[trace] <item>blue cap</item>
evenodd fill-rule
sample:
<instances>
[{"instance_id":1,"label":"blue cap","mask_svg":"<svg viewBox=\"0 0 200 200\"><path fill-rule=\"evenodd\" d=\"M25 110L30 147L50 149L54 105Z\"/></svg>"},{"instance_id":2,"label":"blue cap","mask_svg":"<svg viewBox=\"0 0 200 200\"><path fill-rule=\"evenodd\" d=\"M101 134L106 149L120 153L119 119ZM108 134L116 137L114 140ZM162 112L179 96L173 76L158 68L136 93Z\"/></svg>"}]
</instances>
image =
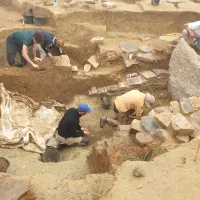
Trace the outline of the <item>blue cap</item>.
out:
<instances>
[{"instance_id":1,"label":"blue cap","mask_svg":"<svg viewBox=\"0 0 200 200\"><path fill-rule=\"evenodd\" d=\"M80 104L79 104L78 108L79 112L91 113L92 111L91 107L87 104L86 103L82 103Z\"/></svg>"}]
</instances>

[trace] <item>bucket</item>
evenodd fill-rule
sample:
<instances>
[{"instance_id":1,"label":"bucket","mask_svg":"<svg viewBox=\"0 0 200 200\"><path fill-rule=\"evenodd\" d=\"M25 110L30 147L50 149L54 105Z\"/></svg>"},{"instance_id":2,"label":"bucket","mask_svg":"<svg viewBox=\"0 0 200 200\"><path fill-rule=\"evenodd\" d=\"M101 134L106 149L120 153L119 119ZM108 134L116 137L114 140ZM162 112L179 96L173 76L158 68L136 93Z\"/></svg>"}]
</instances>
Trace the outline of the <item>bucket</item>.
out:
<instances>
[{"instance_id":1,"label":"bucket","mask_svg":"<svg viewBox=\"0 0 200 200\"><path fill-rule=\"evenodd\" d=\"M24 23L27 24L33 24L34 14L31 12L25 12L24 14L23 12Z\"/></svg>"},{"instance_id":2,"label":"bucket","mask_svg":"<svg viewBox=\"0 0 200 200\"><path fill-rule=\"evenodd\" d=\"M0 157L0 172L6 172L10 164L10 162L6 159L2 157Z\"/></svg>"},{"instance_id":3,"label":"bucket","mask_svg":"<svg viewBox=\"0 0 200 200\"><path fill-rule=\"evenodd\" d=\"M46 16L44 15L35 15L34 18L34 22L36 26L44 26L46 22Z\"/></svg>"}]
</instances>

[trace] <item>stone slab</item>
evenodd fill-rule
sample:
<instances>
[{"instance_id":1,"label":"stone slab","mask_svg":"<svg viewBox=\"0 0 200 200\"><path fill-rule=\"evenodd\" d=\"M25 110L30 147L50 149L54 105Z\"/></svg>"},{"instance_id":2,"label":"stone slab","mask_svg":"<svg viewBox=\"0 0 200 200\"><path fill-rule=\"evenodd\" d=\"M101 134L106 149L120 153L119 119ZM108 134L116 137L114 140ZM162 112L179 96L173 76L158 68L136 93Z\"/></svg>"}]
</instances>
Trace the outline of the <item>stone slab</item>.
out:
<instances>
[{"instance_id":1,"label":"stone slab","mask_svg":"<svg viewBox=\"0 0 200 200\"><path fill-rule=\"evenodd\" d=\"M175 101L171 101L170 104L170 105L172 109L172 111L174 114L181 113L181 110L179 102Z\"/></svg>"},{"instance_id":2,"label":"stone slab","mask_svg":"<svg viewBox=\"0 0 200 200\"><path fill-rule=\"evenodd\" d=\"M139 73L143 76L143 77L147 79L154 78L157 76L155 73L149 70L146 70Z\"/></svg>"},{"instance_id":3,"label":"stone slab","mask_svg":"<svg viewBox=\"0 0 200 200\"><path fill-rule=\"evenodd\" d=\"M72 66L72 71L74 72L78 72L78 67L76 66Z\"/></svg>"},{"instance_id":4,"label":"stone slab","mask_svg":"<svg viewBox=\"0 0 200 200\"><path fill-rule=\"evenodd\" d=\"M137 60L140 61L144 62L151 63L154 61L154 58L151 52L149 53L138 53L136 57Z\"/></svg>"},{"instance_id":5,"label":"stone slab","mask_svg":"<svg viewBox=\"0 0 200 200\"><path fill-rule=\"evenodd\" d=\"M90 57L87 61L95 68L96 68L100 65L99 64L96 60L96 56L94 55Z\"/></svg>"},{"instance_id":6,"label":"stone slab","mask_svg":"<svg viewBox=\"0 0 200 200\"><path fill-rule=\"evenodd\" d=\"M89 72L92 66L91 64L85 64L84 67L84 71L85 73Z\"/></svg>"},{"instance_id":7,"label":"stone slab","mask_svg":"<svg viewBox=\"0 0 200 200\"><path fill-rule=\"evenodd\" d=\"M145 132L142 126L142 124L140 120L134 119L131 124L130 129L131 129L131 133L136 134L138 132Z\"/></svg>"},{"instance_id":8,"label":"stone slab","mask_svg":"<svg viewBox=\"0 0 200 200\"><path fill-rule=\"evenodd\" d=\"M175 134L175 135L179 134L178 135L188 136L193 134L195 130L194 128L187 120L183 115L179 114L176 114L172 116L172 125L173 131Z\"/></svg>"},{"instance_id":9,"label":"stone slab","mask_svg":"<svg viewBox=\"0 0 200 200\"><path fill-rule=\"evenodd\" d=\"M136 77L128 78L127 81L128 85L131 86L136 85L140 85L144 82L142 78L140 77L142 76L138 76Z\"/></svg>"},{"instance_id":10,"label":"stone slab","mask_svg":"<svg viewBox=\"0 0 200 200\"><path fill-rule=\"evenodd\" d=\"M170 74L168 70L162 69L153 69L152 71L158 76L170 76Z\"/></svg>"},{"instance_id":11,"label":"stone slab","mask_svg":"<svg viewBox=\"0 0 200 200\"><path fill-rule=\"evenodd\" d=\"M164 142L165 141L168 139L168 134L166 130L162 129L157 129L154 135L155 138L159 140Z\"/></svg>"},{"instance_id":12,"label":"stone slab","mask_svg":"<svg viewBox=\"0 0 200 200\"><path fill-rule=\"evenodd\" d=\"M171 123L173 113L172 113L168 111L160 113L156 115L155 114L155 118L158 124L159 124L163 127L165 128L169 127L169 126Z\"/></svg>"},{"instance_id":13,"label":"stone slab","mask_svg":"<svg viewBox=\"0 0 200 200\"><path fill-rule=\"evenodd\" d=\"M137 143L141 146L145 146L153 142L154 140L152 136L150 134L142 132L138 132L136 135L136 139L135 137Z\"/></svg>"},{"instance_id":14,"label":"stone slab","mask_svg":"<svg viewBox=\"0 0 200 200\"><path fill-rule=\"evenodd\" d=\"M142 45L144 46L140 46L139 49L141 51L147 53L152 51L153 49L151 46L147 45Z\"/></svg>"},{"instance_id":15,"label":"stone slab","mask_svg":"<svg viewBox=\"0 0 200 200\"><path fill-rule=\"evenodd\" d=\"M124 61L126 69L127 68L131 67L131 66L139 64L139 63L140 62L135 59L128 59L124 60Z\"/></svg>"},{"instance_id":16,"label":"stone slab","mask_svg":"<svg viewBox=\"0 0 200 200\"><path fill-rule=\"evenodd\" d=\"M155 133L158 128L159 128L157 124L156 123L155 117L153 116L144 116L141 118L142 126L144 129L146 131L151 133Z\"/></svg>"},{"instance_id":17,"label":"stone slab","mask_svg":"<svg viewBox=\"0 0 200 200\"><path fill-rule=\"evenodd\" d=\"M183 114L188 114L194 112L194 109L189 99L187 98L182 98L181 100L180 98L180 103L181 109Z\"/></svg>"},{"instance_id":18,"label":"stone slab","mask_svg":"<svg viewBox=\"0 0 200 200\"><path fill-rule=\"evenodd\" d=\"M136 52L138 51L138 47L134 44L121 44L120 46L121 50L127 53L131 53Z\"/></svg>"}]
</instances>

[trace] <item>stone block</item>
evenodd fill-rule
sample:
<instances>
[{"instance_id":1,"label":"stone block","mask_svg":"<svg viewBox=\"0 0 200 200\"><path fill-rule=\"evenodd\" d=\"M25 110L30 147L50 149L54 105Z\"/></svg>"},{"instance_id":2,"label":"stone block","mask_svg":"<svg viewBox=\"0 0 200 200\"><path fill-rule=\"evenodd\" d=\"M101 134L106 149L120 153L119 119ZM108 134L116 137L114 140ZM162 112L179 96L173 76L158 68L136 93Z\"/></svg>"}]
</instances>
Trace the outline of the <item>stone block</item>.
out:
<instances>
[{"instance_id":1,"label":"stone block","mask_svg":"<svg viewBox=\"0 0 200 200\"><path fill-rule=\"evenodd\" d=\"M146 70L139 73L143 76L143 77L147 79L154 78L157 76L155 73L149 70Z\"/></svg>"},{"instance_id":2,"label":"stone block","mask_svg":"<svg viewBox=\"0 0 200 200\"><path fill-rule=\"evenodd\" d=\"M179 100L181 101L180 102L182 113L184 114L188 114L194 112L194 109L189 99L187 98L183 98Z\"/></svg>"},{"instance_id":3,"label":"stone block","mask_svg":"<svg viewBox=\"0 0 200 200\"><path fill-rule=\"evenodd\" d=\"M94 55L90 57L87 61L95 68L96 68L100 65L99 64L96 60L96 56Z\"/></svg>"},{"instance_id":4,"label":"stone block","mask_svg":"<svg viewBox=\"0 0 200 200\"><path fill-rule=\"evenodd\" d=\"M194 128L187 120L183 115L179 114L176 114L172 116L172 125L173 131L175 134L176 135L180 135L180 134L184 136L188 136L193 134L195 130Z\"/></svg>"},{"instance_id":5,"label":"stone block","mask_svg":"<svg viewBox=\"0 0 200 200\"><path fill-rule=\"evenodd\" d=\"M0 174L0 199L9 200L17 200L24 194L28 191L29 187L29 178L14 176L13 176L6 174L2 174L4 173Z\"/></svg>"},{"instance_id":6,"label":"stone block","mask_svg":"<svg viewBox=\"0 0 200 200\"><path fill-rule=\"evenodd\" d=\"M144 46L140 46L139 49L141 51L147 53L152 51L153 49L151 46L147 45L142 45Z\"/></svg>"},{"instance_id":7,"label":"stone block","mask_svg":"<svg viewBox=\"0 0 200 200\"><path fill-rule=\"evenodd\" d=\"M171 112L167 111L165 112L160 113L156 115L155 114L155 118L158 124L159 124L163 127L165 128L169 127L170 123L171 125L172 116L173 114Z\"/></svg>"},{"instance_id":8,"label":"stone block","mask_svg":"<svg viewBox=\"0 0 200 200\"><path fill-rule=\"evenodd\" d=\"M141 119L142 126L144 129L146 131L151 133L155 133L158 128L158 124L157 126L155 118L154 116L143 116Z\"/></svg>"},{"instance_id":9,"label":"stone block","mask_svg":"<svg viewBox=\"0 0 200 200\"><path fill-rule=\"evenodd\" d=\"M89 72L92 66L91 64L85 64L84 67L84 71L85 73Z\"/></svg>"},{"instance_id":10,"label":"stone block","mask_svg":"<svg viewBox=\"0 0 200 200\"><path fill-rule=\"evenodd\" d=\"M150 134L142 132L138 132L136 135L136 142L141 146L145 146L153 142L154 140L152 136Z\"/></svg>"},{"instance_id":11,"label":"stone block","mask_svg":"<svg viewBox=\"0 0 200 200\"><path fill-rule=\"evenodd\" d=\"M153 57L152 53L138 53L136 57L137 60L140 61L144 62L151 63L154 61L154 57Z\"/></svg>"},{"instance_id":12,"label":"stone block","mask_svg":"<svg viewBox=\"0 0 200 200\"><path fill-rule=\"evenodd\" d=\"M140 120L134 119L131 124L130 129L131 129L131 133L136 134L138 132L145 132L142 126L142 124Z\"/></svg>"},{"instance_id":13,"label":"stone block","mask_svg":"<svg viewBox=\"0 0 200 200\"><path fill-rule=\"evenodd\" d=\"M127 82L129 86L140 85L144 82L142 78L140 77L142 76L139 76L135 77L129 78L128 77Z\"/></svg>"},{"instance_id":14,"label":"stone block","mask_svg":"<svg viewBox=\"0 0 200 200\"><path fill-rule=\"evenodd\" d=\"M117 4L112 2L106 2L102 3L103 6L109 9L116 8L117 6Z\"/></svg>"},{"instance_id":15,"label":"stone block","mask_svg":"<svg viewBox=\"0 0 200 200\"><path fill-rule=\"evenodd\" d=\"M157 129L154 135L155 138L163 142L165 142L168 138L168 134L166 130L162 129Z\"/></svg>"},{"instance_id":16,"label":"stone block","mask_svg":"<svg viewBox=\"0 0 200 200\"><path fill-rule=\"evenodd\" d=\"M172 109L172 111L174 114L181 113L181 110L179 102L175 101L171 101L170 104L170 105Z\"/></svg>"},{"instance_id":17,"label":"stone block","mask_svg":"<svg viewBox=\"0 0 200 200\"><path fill-rule=\"evenodd\" d=\"M189 99L195 111L196 110L200 110L200 97L196 97L192 96L194 97L189 97Z\"/></svg>"},{"instance_id":18,"label":"stone block","mask_svg":"<svg viewBox=\"0 0 200 200\"><path fill-rule=\"evenodd\" d=\"M104 37L96 36L98 37L93 37L90 41L90 42L98 44L103 44L104 42Z\"/></svg>"},{"instance_id":19,"label":"stone block","mask_svg":"<svg viewBox=\"0 0 200 200\"><path fill-rule=\"evenodd\" d=\"M135 59L125 59L124 61L126 69L127 68L128 68L134 65L140 64L138 63L140 62Z\"/></svg>"},{"instance_id":20,"label":"stone block","mask_svg":"<svg viewBox=\"0 0 200 200\"><path fill-rule=\"evenodd\" d=\"M78 72L78 67L76 66L72 66L72 71L74 72Z\"/></svg>"},{"instance_id":21,"label":"stone block","mask_svg":"<svg viewBox=\"0 0 200 200\"><path fill-rule=\"evenodd\" d=\"M177 135L176 134L176 139L180 142L184 143L188 143L189 141L189 136Z\"/></svg>"}]
</instances>

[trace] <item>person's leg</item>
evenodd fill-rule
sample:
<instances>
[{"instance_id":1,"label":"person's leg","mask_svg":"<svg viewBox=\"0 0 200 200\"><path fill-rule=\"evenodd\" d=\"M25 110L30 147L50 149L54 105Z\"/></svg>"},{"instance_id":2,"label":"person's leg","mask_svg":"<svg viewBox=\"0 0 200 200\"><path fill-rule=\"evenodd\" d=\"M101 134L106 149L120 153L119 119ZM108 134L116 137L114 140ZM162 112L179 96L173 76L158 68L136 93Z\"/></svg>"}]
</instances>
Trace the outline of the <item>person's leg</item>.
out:
<instances>
[{"instance_id":1,"label":"person's leg","mask_svg":"<svg viewBox=\"0 0 200 200\"><path fill-rule=\"evenodd\" d=\"M17 52L17 46L14 42L13 39L8 37L6 43L7 59L8 63L10 66L14 66L15 64L15 59Z\"/></svg>"},{"instance_id":2,"label":"person's leg","mask_svg":"<svg viewBox=\"0 0 200 200\"><path fill-rule=\"evenodd\" d=\"M15 65L18 67L23 67L28 64L27 63L27 62L25 58L23 57L22 52L22 48L20 48L22 47L18 48L18 52L20 56L21 61L22 62Z\"/></svg>"},{"instance_id":3,"label":"person's leg","mask_svg":"<svg viewBox=\"0 0 200 200\"><path fill-rule=\"evenodd\" d=\"M36 44L36 50L39 51L40 57L41 59L45 59L43 58L47 57L47 54L44 50L40 44Z\"/></svg>"},{"instance_id":4,"label":"person's leg","mask_svg":"<svg viewBox=\"0 0 200 200\"><path fill-rule=\"evenodd\" d=\"M103 128L106 124L113 127L118 127L116 126L121 125L121 123L117 120L105 117L100 117L100 127Z\"/></svg>"},{"instance_id":5,"label":"person's leg","mask_svg":"<svg viewBox=\"0 0 200 200\"><path fill-rule=\"evenodd\" d=\"M182 32L182 36L186 43L187 42L188 44L189 40L189 36L190 37L188 32L185 28Z\"/></svg>"}]
</instances>

